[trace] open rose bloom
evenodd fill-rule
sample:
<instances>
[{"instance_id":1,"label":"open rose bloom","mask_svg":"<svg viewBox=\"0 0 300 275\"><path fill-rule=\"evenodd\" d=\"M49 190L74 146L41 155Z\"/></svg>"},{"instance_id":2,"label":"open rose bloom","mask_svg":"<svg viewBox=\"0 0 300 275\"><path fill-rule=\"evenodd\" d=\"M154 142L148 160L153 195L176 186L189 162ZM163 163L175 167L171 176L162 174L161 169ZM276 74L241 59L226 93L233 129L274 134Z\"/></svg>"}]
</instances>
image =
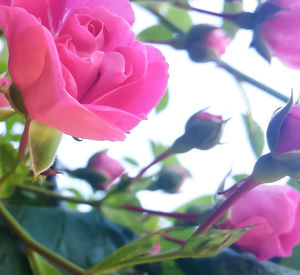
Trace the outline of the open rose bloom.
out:
<instances>
[{"instance_id":1,"label":"open rose bloom","mask_svg":"<svg viewBox=\"0 0 300 275\"><path fill-rule=\"evenodd\" d=\"M261 185L251 190L232 206L228 219L222 226L224 228L241 228L249 226L254 226L242 236L236 244L247 251L254 253L259 260L266 260L275 257L287 257L291 256L293 247L300 243L300 236L299 232L300 224L300 192L287 185L282 186L280 185Z\"/></svg>"},{"instance_id":2,"label":"open rose bloom","mask_svg":"<svg viewBox=\"0 0 300 275\"><path fill-rule=\"evenodd\" d=\"M14 82L22 94L27 111L31 118L75 137L103 140L121 140L125 138L125 133L137 125L151 110L159 101L165 91L168 77L167 71L168 67L161 53L153 47L144 45L136 40L131 28L134 18L129 0L0 0L0 25L7 40L9 51L9 72Z\"/></svg>"}]
</instances>

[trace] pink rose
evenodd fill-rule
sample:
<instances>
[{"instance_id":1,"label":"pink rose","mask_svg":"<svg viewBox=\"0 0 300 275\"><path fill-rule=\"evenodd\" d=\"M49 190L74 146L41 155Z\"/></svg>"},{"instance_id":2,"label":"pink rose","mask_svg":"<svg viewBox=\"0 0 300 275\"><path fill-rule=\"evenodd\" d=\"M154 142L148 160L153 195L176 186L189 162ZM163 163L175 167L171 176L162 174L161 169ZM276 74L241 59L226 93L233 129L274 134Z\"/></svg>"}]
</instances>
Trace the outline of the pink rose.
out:
<instances>
[{"instance_id":1,"label":"pink rose","mask_svg":"<svg viewBox=\"0 0 300 275\"><path fill-rule=\"evenodd\" d=\"M299 232L300 224L300 193L288 185L259 185L250 191L245 195L231 207L228 219L222 224L222 228L241 228L249 226L254 226L249 230L235 243L240 247L247 251L254 253L259 260L266 260L275 257L287 257L291 256L293 247L300 243L300 236Z\"/></svg>"},{"instance_id":2,"label":"pink rose","mask_svg":"<svg viewBox=\"0 0 300 275\"><path fill-rule=\"evenodd\" d=\"M92 157L89 161L86 169L90 171L98 173L106 177L108 182L112 182L113 181L119 177L124 173L124 167L116 160L110 157L105 153L107 152L99 152L92 156Z\"/></svg>"},{"instance_id":3,"label":"pink rose","mask_svg":"<svg viewBox=\"0 0 300 275\"><path fill-rule=\"evenodd\" d=\"M135 40L135 36L130 27L134 20L133 12L128 0L16 0L12 1L0 0L0 24L8 43L10 57L9 62L9 72L22 94L27 111L32 119L60 130L75 137L103 140L123 140L127 132L138 124L141 119L145 119L147 115L158 102L166 89L168 75L167 71L168 67L161 53L153 47L144 45Z\"/></svg>"},{"instance_id":4,"label":"pink rose","mask_svg":"<svg viewBox=\"0 0 300 275\"><path fill-rule=\"evenodd\" d=\"M299 17L300 11L300 1L294 0L269 0L262 5L275 5L282 9L273 13L267 17L265 21L260 25L259 30L261 37L265 43L267 48L272 56L276 56L285 64L290 67L295 68L300 68L300 25ZM270 10L270 8L266 8L266 11Z\"/></svg>"}]
</instances>

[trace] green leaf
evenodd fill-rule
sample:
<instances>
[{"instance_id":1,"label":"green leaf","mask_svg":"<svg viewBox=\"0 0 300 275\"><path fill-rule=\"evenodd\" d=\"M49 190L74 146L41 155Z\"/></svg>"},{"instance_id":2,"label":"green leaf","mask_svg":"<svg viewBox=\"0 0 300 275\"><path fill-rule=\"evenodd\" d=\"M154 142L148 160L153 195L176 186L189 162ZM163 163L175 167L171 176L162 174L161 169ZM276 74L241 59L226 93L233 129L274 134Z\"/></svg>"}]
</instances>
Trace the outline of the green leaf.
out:
<instances>
[{"instance_id":1,"label":"green leaf","mask_svg":"<svg viewBox=\"0 0 300 275\"><path fill-rule=\"evenodd\" d=\"M36 121L31 121L29 129L29 140L30 156L33 170L36 176L37 175L48 169L52 164L54 160L59 143L62 135L60 131L51 127L41 124Z\"/></svg>"},{"instance_id":2,"label":"green leaf","mask_svg":"<svg viewBox=\"0 0 300 275\"><path fill-rule=\"evenodd\" d=\"M144 30L140 33L138 34L137 39L143 41L165 41L172 40L173 38L173 32L163 24L159 24L152 26Z\"/></svg>"},{"instance_id":3,"label":"green leaf","mask_svg":"<svg viewBox=\"0 0 300 275\"><path fill-rule=\"evenodd\" d=\"M213 258L193 259L180 259L176 260L177 264L186 275L193 275L197 274L214 275L299 275L299 271L290 269L275 263L268 261L260 261L256 260L254 256L248 253L244 254L241 254L229 248L226 248L217 256ZM299 263L299 257L298 260Z\"/></svg>"},{"instance_id":4,"label":"green leaf","mask_svg":"<svg viewBox=\"0 0 300 275\"><path fill-rule=\"evenodd\" d=\"M28 259L32 270L34 275L63 275L63 273L59 271L52 265L41 256L37 253L33 251L29 250L27 253Z\"/></svg>"},{"instance_id":5,"label":"green leaf","mask_svg":"<svg viewBox=\"0 0 300 275\"><path fill-rule=\"evenodd\" d=\"M120 266L124 263L133 262L134 266L134 261L148 253L153 249L163 231L160 231L153 234L149 234L132 241L124 246L120 248L113 253L101 262L94 266L86 272L87 275L92 274L94 275L101 274L105 268L105 272L112 271L116 270L115 266Z\"/></svg>"},{"instance_id":6,"label":"green leaf","mask_svg":"<svg viewBox=\"0 0 300 275\"><path fill-rule=\"evenodd\" d=\"M281 259L280 264L288 267L291 268L295 269L300 270L300 260L299 262L300 254L300 245L297 246L293 248L293 252L291 257Z\"/></svg>"},{"instance_id":7,"label":"green leaf","mask_svg":"<svg viewBox=\"0 0 300 275\"><path fill-rule=\"evenodd\" d=\"M161 99L159 103L155 108L156 113L160 113L162 111L167 107L169 100L169 94L168 89L167 89L164 95Z\"/></svg>"},{"instance_id":8,"label":"green leaf","mask_svg":"<svg viewBox=\"0 0 300 275\"><path fill-rule=\"evenodd\" d=\"M251 115L247 114L246 115L242 115L244 123L245 124L249 140L256 157L260 157L262 154L264 147L264 133L261 128L257 123L257 122L252 119Z\"/></svg>"},{"instance_id":9,"label":"green leaf","mask_svg":"<svg viewBox=\"0 0 300 275\"><path fill-rule=\"evenodd\" d=\"M224 2L223 13L227 14L232 13L239 13L243 11L243 4L242 0L237 0L233 1L225 0ZM227 20L224 20L223 23L222 28L226 31L227 35L233 38L236 34L239 29L239 27L231 22Z\"/></svg>"},{"instance_id":10,"label":"green leaf","mask_svg":"<svg viewBox=\"0 0 300 275\"><path fill-rule=\"evenodd\" d=\"M10 205L6 207L16 219L31 236L37 241L48 248L83 268L87 268L92 266L100 261L109 255L118 248L132 240L134 236L132 232L127 229L118 226L105 219L101 214L96 211L86 213L72 212L57 208L49 207L36 207L26 206ZM0 228L5 228L10 233L10 230L4 221L0 218ZM19 275L19 273L10 273L0 272L0 274L15 274ZM9 234L4 234L4 237L9 236ZM11 263L14 259L10 259Z\"/></svg>"},{"instance_id":11,"label":"green leaf","mask_svg":"<svg viewBox=\"0 0 300 275\"><path fill-rule=\"evenodd\" d=\"M214 230L210 229L209 231L204 234L200 234L196 235L189 239L185 246L181 251L181 255L184 257L198 258L201 257L213 257L220 253L223 248L227 247L232 244L239 239L246 230L247 229L231 230Z\"/></svg>"},{"instance_id":12,"label":"green leaf","mask_svg":"<svg viewBox=\"0 0 300 275\"><path fill-rule=\"evenodd\" d=\"M289 185L294 188L300 192L300 183L296 182L294 179L290 178L287 183Z\"/></svg>"},{"instance_id":13,"label":"green leaf","mask_svg":"<svg viewBox=\"0 0 300 275\"><path fill-rule=\"evenodd\" d=\"M13 234L11 230L6 230L0 227L0 274L7 275L32 275L27 259L23 250L21 247L17 237Z\"/></svg>"},{"instance_id":14,"label":"green leaf","mask_svg":"<svg viewBox=\"0 0 300 275\"><path fill-rule=\"evenodd\" d=\"M0 108L0 121L4 121L8 119L14 115L15 113L15 111L14 110L10 108L7 108L3 107L5 108Z\"/></svg>"},{"instance_id":15,"label":"green leaf","mask_svg":"<svg viewBox=\"0 0 300 275\"><path fill-rule=\"evenodd\" d=\"M7 142L1 138L0 139L0 178L1 178L5 175L10 172L16 167L17 163L17 152L9 142Z\"/></svg>"},{"instance_id":16,"label":"green leaf","mask_svg":"<svg viewBox=\"0 0 300 275\"><path fill-rule=\"evenodd\" d=\"M3 43L3 48L0 53L0 70L1 74L2 72L6 72L8 69L8 61L9 53L7 44L5 40L6 39L1 38L1 42Z\"/></svg>"},{"instance_id":17,"label":"green leaf","mask_svg":"<svg viewBox=\"0 0 300 275\"><path fill-rule=\"evenodd\" d=\"M191 18L189 14L186 10L172 6L168 9L166 16L165 17L171 22L184 32L186 32L190 30L190 29L193 25ZM177 19L181 18L180 19L180 20Z\"/></svg>"},{"instance_id":18,"label":"green leaf","mask_svg":"<svg viewBox=\"0 0 300 275\"><path fill-rule=\"evenodd\" d=\"M163 153L169 148L161 144L151 141L150 143L152 151L155 157L156 157ZM176 156L177 155L172 155L164 159L161 163L163 166L172 165L180 165L180 163Z\"/></svg>"},{"instance_id":19,"label":"green leaf","mask_svg":"<svg viewBox=\"0 0 300 275\"><path fill-rule=\"evenodd\" d=\"M137 167L138 166L139 166L138 162L132 158L128 157L124 157L124 160L130 164Z\"/></svg>"}]
</instances>

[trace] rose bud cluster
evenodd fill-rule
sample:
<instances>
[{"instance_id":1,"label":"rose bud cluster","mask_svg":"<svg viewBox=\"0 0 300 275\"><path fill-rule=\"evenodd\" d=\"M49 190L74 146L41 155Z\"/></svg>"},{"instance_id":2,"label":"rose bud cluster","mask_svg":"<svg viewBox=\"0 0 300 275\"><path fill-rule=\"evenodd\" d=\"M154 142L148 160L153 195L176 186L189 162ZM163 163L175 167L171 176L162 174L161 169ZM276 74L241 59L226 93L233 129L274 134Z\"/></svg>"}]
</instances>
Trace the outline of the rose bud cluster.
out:
<instances>
[{"instance_id":1,"label":"rose bud cluster","mask_svg":"<svg viewBox=\"0 0 300 275\"><path fill-rule=\"evenodd\" d=\"M273 257L287 257L291 256L293 247L300 243L300 236L299 232L300 224L300 192L287 185L259 185L246 194L230 208L229 215L221 227L225 229L234 229L238 228L251 227L235 244L245 250L254 253L259 260L267 260Z\"/></svg>"},{"instance_id":2,"label":"rose bud cluster","mask_svg":"<svg viewBox=\"0 0 300 275\"><path fill-rule=\"evenodd\" d=\"M80 168L69 172L72 176L86 180L90 183L95 190L106 190L114 180L120 177L124 172L124 167L116 160L108 156L106 152L102 151L97 153L92 156L88 162L87 166L84 168Z\"/></svg>"},{"instance_id":3,"label":"rose bud cluster","mask_svg":"<svg viewBox=\"0 0 300 275\"><path fill-rule=\"evenodd\" d=\"M231 40L226 34L224 30L211 25L204 24L200 24L193 27L185 37L184 47L188 52L189 56L193 61L198 62L206 62L215 60L221 55L225 53L226 47L230 44Z\"/></svg>"},{"instance_id":4,"label":"rose bud cluster","mask_svg":"<svg viewBox=\"0 0 300 275\"><path fill-rule=\"evenodd\" d=\"M300 48L299 44L300 34L300 22L298 19L300 11L300 2L295 0L269 0L259 6L255 13L254 36L252 44L258 51L260 54L268 60L270 60L271 56L275 56L279 58L281 62L290 67L298 69L300 68Z\"/></svg>"},{"instance_id":5,"label":"rose bud cluster","mask_svg":"<svg viewBox=\"0 0 300 275\"><path fill-rule=\"evenodd\" d=\"M137 41L131 27L134 21L134 14L129 0L98 1L82 0L65 0L53 1L45 0L23 1L0 0L0 26L6 39L9 51L9 72L23 99L27 114L32 119L75 137L99 140L123 140L126 133L138 124L157 104L165 92L168 78L168 66L162 54L155 48Z\"/></svg>"},{"instance_id":6,"label":"rose bud cluster","mask_svg":"<svg viewBox=\"0 0 300 275\"><path fill-rule=\"evenodd\" d=\"M168 193L177 193L184 182L187 178L191 176L188 170L187 170L181 166L177 165L172 165L167 166L164 166L160 171L157 176L157 179L150 185L148 189L151 190L161 190Z\"/></svg>"}]
</instances>

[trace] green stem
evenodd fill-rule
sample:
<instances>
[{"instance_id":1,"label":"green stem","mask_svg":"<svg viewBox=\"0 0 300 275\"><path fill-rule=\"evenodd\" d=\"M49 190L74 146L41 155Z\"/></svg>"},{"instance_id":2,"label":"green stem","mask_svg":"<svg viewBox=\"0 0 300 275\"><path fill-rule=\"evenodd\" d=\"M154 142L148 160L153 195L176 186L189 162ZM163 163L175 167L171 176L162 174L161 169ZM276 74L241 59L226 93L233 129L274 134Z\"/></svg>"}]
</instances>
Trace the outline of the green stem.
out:
<instances>
[{"instance_id":1,"label":"green stem","mask_svg":"<svg viewBox=\"0 0 300 275\"><path fill-rule=\"evenodd\" d=\"M84 275L84 270L80 267L67 260L45 247L40 244L31 237L14 218L4 206L0 201L0 214L5 221L14 231L23 243L24 243L25 247L31 249L35 251L57 266L60 267L71 274L76 275Z\"/></svg>"},{"instance_id":2,"label":"green stem","mask_svg":"<svg viewBox=\"0 0 300 275\"><path fill-rule=\"evenodd\" d=\"M248 83L262 90L268 94L284 102L288 102L289 101L289 97L286 96L270 87L246 75L234 68L230 65L223 61L219 59L215 61L219 66L228 72L241 81L243 81Z\"/></svg>"},{"instance_id":3,"label":"green stem","mask_svg":"<svg viewBox=\"0 0 300 275\"><path fill-rule=\"evenodd\" d=\"M22 190L24 190L36 193L41 194L58 199L59 200L63 200L80 204L87 204L93 206L99 206L99 205L102 201L103 200L88 201L90 200L79 199L72 197L67 197L59 194L55 192L38 187L30 185L19 184L21 185L17 185L16 187Z\"/></svg>"}]
</instances>

